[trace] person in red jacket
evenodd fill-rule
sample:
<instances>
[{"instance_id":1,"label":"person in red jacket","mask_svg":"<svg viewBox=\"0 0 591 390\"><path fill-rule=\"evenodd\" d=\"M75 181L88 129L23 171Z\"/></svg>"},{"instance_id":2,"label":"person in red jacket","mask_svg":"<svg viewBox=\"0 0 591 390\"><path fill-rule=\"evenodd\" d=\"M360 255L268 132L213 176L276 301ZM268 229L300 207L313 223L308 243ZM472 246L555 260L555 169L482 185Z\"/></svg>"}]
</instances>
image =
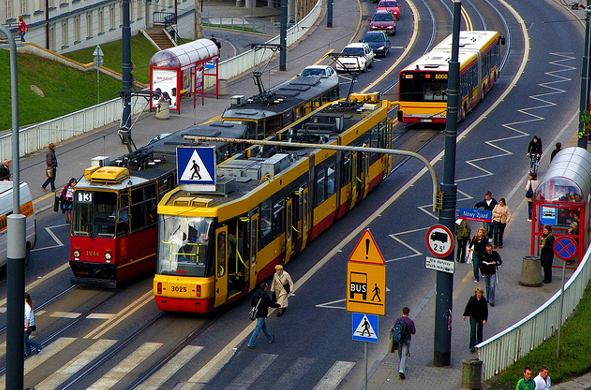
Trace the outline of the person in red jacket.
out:
<instances>
[{"instance_id":1,"label":"person in red jacket","mask_svg":"<svg viewBox=\"0 0 591 390\"><path fill-rule=\"evenodd\" d=\"M21 42L25 42L24 35L28 32L28 28L25 22L24 21L22 16L19 16L18 19L18 32L21 38Z\"/></svg>"}]
</instances>

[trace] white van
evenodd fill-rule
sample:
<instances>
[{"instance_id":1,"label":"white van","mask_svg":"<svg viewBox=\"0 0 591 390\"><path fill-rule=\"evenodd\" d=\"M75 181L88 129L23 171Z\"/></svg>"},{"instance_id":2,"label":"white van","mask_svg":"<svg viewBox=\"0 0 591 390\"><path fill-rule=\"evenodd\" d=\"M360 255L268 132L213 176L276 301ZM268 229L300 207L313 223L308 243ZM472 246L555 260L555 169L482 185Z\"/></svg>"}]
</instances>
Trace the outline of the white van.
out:
<instances>
[{"instance_id":1,"label":"white van","mask_svg":"<svg viewBox=\"0 0 591 390\"><path fill-rule=\"evenodd\" d=\"M4 267L7 263L7 216L13 213L13 181L0 181L0 267ZM26 217L26 251L25 266L29 262L31 250L35 247L36 241L36 219L30 190L26 182L20 182L20 213Z\"/></svg>"}]
</instances>

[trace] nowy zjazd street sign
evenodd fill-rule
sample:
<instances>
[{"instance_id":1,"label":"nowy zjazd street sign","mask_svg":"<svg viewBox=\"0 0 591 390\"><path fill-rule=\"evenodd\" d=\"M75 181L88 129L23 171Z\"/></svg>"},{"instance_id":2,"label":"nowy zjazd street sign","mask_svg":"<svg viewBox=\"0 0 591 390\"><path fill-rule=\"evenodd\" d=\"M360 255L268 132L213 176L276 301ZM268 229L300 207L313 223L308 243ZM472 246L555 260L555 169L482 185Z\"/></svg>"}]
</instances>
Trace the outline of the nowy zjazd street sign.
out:
<instances>
[{"instance_id":1,"label":"nowy zjazd street sign","mask_svg":"<svg viewBox=\"0 0 591 390\"><path fill-rule=\"evenodd\" d=\"M369 230L366 230L350 256L347 268L347 311L369 314L385 315L385 293L386 289L385 282L386 269L384 260Z\"/></svg>"}]
</instances>

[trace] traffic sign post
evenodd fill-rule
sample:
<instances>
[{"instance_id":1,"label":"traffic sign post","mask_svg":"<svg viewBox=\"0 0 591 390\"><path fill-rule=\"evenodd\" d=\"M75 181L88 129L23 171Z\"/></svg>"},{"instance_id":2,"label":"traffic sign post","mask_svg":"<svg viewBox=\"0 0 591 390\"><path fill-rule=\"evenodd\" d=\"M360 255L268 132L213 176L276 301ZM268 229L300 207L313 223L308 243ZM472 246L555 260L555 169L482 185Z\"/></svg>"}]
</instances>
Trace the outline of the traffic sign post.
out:
<instances>
[{"instance_id":1,"label":"traffic sign post","mask_svg":"<svg viewBox=\"0 0 591 390\"><path fill-rule=\"evenodd\" d=\"M564 318L563 317L563 312L564 290L565 280L566 262L572 259L576 256L577 252L577 242L571 237L562 237L554 241L555 242L553 247L555 255L563 261L562 273L561 294L560 319ZM560 336L562 325L562 321L559 321L559 324L557 334L557 347L556 356L559 357L560 340Z\"/></svg>"},{"instance_id":2,"label":"traffic sign post","mask_svg":"<svg viewBox=\"0 0 591 390\"><path fill-rule=\"evenodd\" d=\"M208 191L212 192L216 190L216 166L215 147L177 147L177 170L178 182L181 189L185 191Z\"/></svg>"}]
</instances>

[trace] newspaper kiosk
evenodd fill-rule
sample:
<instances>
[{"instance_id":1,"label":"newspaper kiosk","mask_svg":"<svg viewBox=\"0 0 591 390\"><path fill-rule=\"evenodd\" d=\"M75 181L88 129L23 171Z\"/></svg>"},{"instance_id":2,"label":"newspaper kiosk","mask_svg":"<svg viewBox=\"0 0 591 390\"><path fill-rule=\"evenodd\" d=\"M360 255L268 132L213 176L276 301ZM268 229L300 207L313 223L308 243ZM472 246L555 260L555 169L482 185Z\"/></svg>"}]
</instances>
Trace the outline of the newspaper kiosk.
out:
<instances>
[{"instance_id":1,"label":"newspaper kiosk","mask_svg":"<svg viewBox=\"0 0 591 390\"><path fill-rule=\"evenodd\" d=\"M541 179L532 199L531 255L539 255L540 247L544 225L552 225L552 234L557 239L567 234L577 242L577 253L571 268L575 268L582 259L589 243L589 208L591 184L591 155L587 150L577 147L571 147L563 150L557 154L551 163L547 171Z\"/></svg>"},{"instance_id":2,"label":"newspaper kiosk","mask_svg":"<svg viewBox=\"0 0 591 390\"><path fill-rule=\"evenodd\" d=\"M210 94L218 96L218 74L219 50L215 43L208 39L200 39L195 41L168 49L162 50L154 54L150 62L150 90L162 93L154 96L150 103L150 110L157 108L160 100L168 102L170 111L177 111L180 115L181 101L181 96L192 93L194 106L197 94L201 94L203 104L204 94L204 76L215 77L215 93Z\"/></svg>"}]
</instances>

